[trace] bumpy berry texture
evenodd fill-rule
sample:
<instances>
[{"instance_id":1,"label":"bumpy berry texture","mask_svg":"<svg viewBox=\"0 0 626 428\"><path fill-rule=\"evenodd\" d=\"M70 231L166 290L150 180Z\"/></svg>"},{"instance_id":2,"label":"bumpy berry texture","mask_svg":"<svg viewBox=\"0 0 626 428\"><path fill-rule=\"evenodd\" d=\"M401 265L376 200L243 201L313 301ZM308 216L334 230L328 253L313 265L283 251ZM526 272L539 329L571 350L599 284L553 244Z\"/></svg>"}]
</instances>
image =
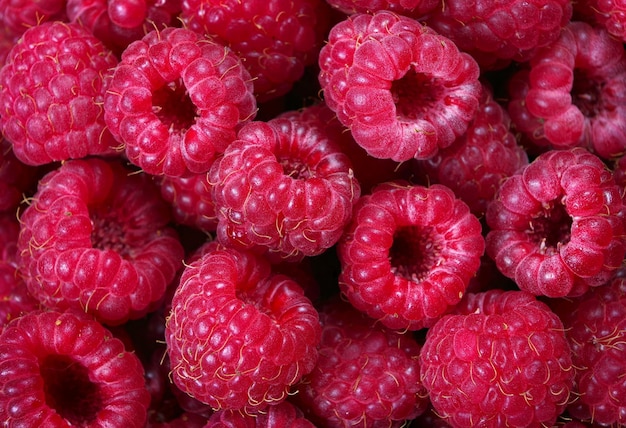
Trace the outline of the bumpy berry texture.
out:
<instances>
[{"instance_id":1,"label":"bumpy berry texture","mask_svg":"<svg viewBox=\"0 0 626 428\"><path fill-rule=\"evenodd\" d=\"M208 252L189 265L183 272L172 301L172 310L167 322L165 335L171 367L171 376L175 384L183 391L217 410L231 409L249 413L261 412L268 406L285 400L292 386L313 369L317 359L317 346L321 337L318 313L297 283L283 275L273 274L269 262L250 253L227 249Z\"/></svg>"},{"instance_id":2,"label":"bumpy berry texture","mask_svg":"<svg viewBox=\"0 0 626 428\"><path fill-rule=\"evenodd\" d=\"M314 370L304 377L292 399L317 426L332 428L360 426L378 428L399 428L423 412L428 404L425 388L421 385L419 360L420 346L410 334L404 334L388 329L359 312L343 301L334 300L320 311L320 320L322 324L322 337L319 349L319 360Z\"/></svg>"},{"instance_id":3,"label":"bumpy berry texture","mask_svg":"<svg viewBox=\"0 0 626 428\"><path fill-rule=\"evenodd\" d=\"M323 0L249 0L245 2L238 0L183 0L181 17L184 24L189 28L201 34L207 34L233 49L242 59L246 67L255 80L254 85L255 94L259 102L269 101L287 93L296 81L302 77L306 66L314 64L329 25L328 6Z\"/></svg>"},{"instance_id":4,"label":"bumpy berry texture","mask_svg":"<svg viewBox=\"0 0 626 428\"><path fill-rule=\"evenodd\" d=\"M626 251L624 236L624 208L620 186L616 184L612 173L598 157L581 147L567 150L553 150L540 155L522 170L505 181L487 210L486 219L490 229L486 236L487 252L504 275L515 280L519 288L533 294L554 297L581 295L590 287L603 285L621 265Z\"/></svg>"},{"instance_id":5,"label":"bumpy berry texture","mask_svg":"<svg viewBox=\"0 0 626 428\"><path fill-rule=\"evenodd\" d=\"M359 13L371 13L383 10L392 11L403 15L410 16L417 19L425 16L441 4L439 0L326 0L331 6L348 15Z\"/></svg>"},{"instance_id":6,"label":"bumpy berry texture","mask_svg":"<svg viewBox=\"0 0 626 428\"><path fill-rule=\"evenodd\" d=\"M450 189L442 185L427 187L400 182L380 184L368 195L361 198L355 207L353 219L338 244L338 254L341 265L339 284L343 293L355 307L390 328L416 330L431 326L438 318L451 309L461 300L471 279L478 270L485 245L479 220L470 212L468 206L454 195Z\"/></svg>"},{"instance_id":7,"label":"bumpy berry texture","mask_svg":"<svg viewBox=\"0 0 626 428\"><path fill-rule=\"evenodd\" d=\"M102 106L106 85L106 74L118 64L115 56L88 30L78 25L54 21L30 27L10 52L0 72L0 124L4 136L12 143L16 158L29 165L40 165L56 161L80 158L90 155L116 154L115 148L118 144L106 128Z\"/></svg>"},{"instance_id":8,"label":"bumpy berry texture","mask_svg":"<svg viewBox=\"0 0 626 428\"><path fill-rule=\"evenodd\" d=\"M238 127L256 115L256 103L252 91L252 80L239 59L230 49L213 40L202 36L188 29L169 27L163 30L153 30L141 39L132 43L123 53L122 59L113 74L105 99L104 107L106 123L113 135L123 143L129 160L149 174L178 177L208 171L217 154L221 153L235 138Z\"/></svg>"},{"instance_id":9,"label":"bumpy berry texture","mask_svg":"<svg viewBox=\"0 0 626 428\"><path fill-rule=\"evenodd\" d=\"M4 27L7 39L15 41L29 28L40 24L47 21L62 21L66 20L66 0L45 0L28 2L24 2L20 0L0 0L0 22Z\"/></svg>"},{"instance_id":10,"label":"bumpy berry texture","mask_svg":"<svg viewBox=\"0 0 626 428\"><path fill-rule=\"evenodd\" d=\"M212 185L209 181L207 173L203 174L194 174L183 177L170 177L164 176L159 179L158 183L163 199L169 203L172 208L173 218L176 223L194 227L205 232L213 232L216 230L218 221L215 206L212 197Z\"/></svg>"},{"instance_id":11,"label":"bumpy berry texture","mask_svg":"<svg viewBox=\"0 0 626 428\"><path fill-rule=\"evenodd\" d=\"M468 2L464 0L446 0L443 6L434 9L433 13L425 18L426 23L440 33L453 40L461 50L468 52L476 59L483 69L494 69L503 67L511 62L524 62L531 58L539 48L550 44L558 38L563 27L567 25L573 15L572 2L568 0L510 0L494 2L486 1Z\"/></svg>"},{"instance_id":12,"label":"bumpy berry texture","mask_svg":"<svg viewBox=\"0 0 626 428\"><path fill-rule=\"evenodd\" d=\"M584 21L601 26L606 29L609 34L626 43L626 4L620 0L583 0L581 1L572 2L574 7L574 19Z\"/></svg>"},{"instance_id":13,"label":"bumpy berry texture","mask_svg":"<svg viewBox=\"0 0 626 428\"><path fill-rule=\"evenodd\" d=\"M469 54L459 52L454 43L413 19L384 11L373 14L355 14L336 24L330 31L327 44L321 49L319 57L319 79L325 102L337 115L342 124L349 128L356 142L374 157L405 161L412 158L425 159L434 155L439 148L447 147L465 132L478 107L481 90L478 65Z\"/></svg>"},{"instance_id":14,"label":"bumpy berry texture","mask_svg":"<svg viewBox=\"0 0 626 428\"><path fill-rule=\"evenodd\" d=\"M519 145L510 127L511 121L505 109L494 100L490 89L485 85L478 110L467 131L450 146L441 150L431 159L416 162L417 170L427 175L429 182L443 184L453 190L457 196L467 203L473 213L478 216L483 216L488 205L494 197L502 181L528 164L528 156L523 147Z\"/></svg>"},{"instance_id":15,"label":"bumpy berry texture","mask_svg":"<svg viewBox=\"0 0 626 428\"><path fill-rule=\"evenodd\" d=\"M560 319L543 303L530 294L522 291L492 290L484 293L469 294L453 313L445 316L429 329L420 356L421 378L436 412L455 428L468 427L527 427L552 426L568 404L575 371L571 359L571 353Z\"/></svg>"},{"instance_id":16,"label":"bumpy berry texture","mask_svg":"<svg viewBox=\"0 0 626 428\"><path fill-rule=\"evenodd\" d=\"M146 412L150 398L144 382L143 369L139 360L133 353L126 351L122 342L114 337L100 324L84 314L68 312L35 312L26 315L9 324L0 335L0 418L10 426L68 427L73 426L122 426L130 428L142 428L146 421Z\"/></svg>"},{"instance_id":17,"label":"bumpy berry texture","mask_svg":"<svg viewBox=\"0 0 626 428\"><path fill-rule=\"evenodd\" d=\"M94 314L99 321L112 325L143 316L158 303L182 262L183 248L174 230L168 226L170 219L167 205L160 197L158 190L146 174L133 174L118 163L92 158L68 161L42 178L31 203L21 216L21 228L18 242L23 272L30 292L48 307L60 309L72 307Z\"/></svg>"},{"instance_id":18,"label":"bumpy berry texture","mask_svg":"<svg viewBox=\"0 0 626 428\"><path fill-rule=\"evenodd\" d=\"M524 134L537 145L561 149L576 146L586 147L604 158L620 157L626 149L626 54L623 43L613 38L603 28L595 28L583 22L571 22L562 32L560 37L552 44L539 50L529 62L529 67L516 73L509 82L510 101L508 109L516 129Z\"/></svg>"},{"instance_id":19,"label":"bumpy berry texture","mask_svg":"<svg viewBox=\"0 0 626 428\"><path fill-rule=\"evenodd\" d=\"M288 401L283 401L277 404L269 406L265 411L258 414L251 415L247 415L237 411L229 410L224 410L214 413L210 418L204 428L281 428L285 427L296 428L315 428L312 422L305 418L301 410Z\"/></svg>"},{"instance_id":20,"label":"bumpy berry texture","mask_svg":"<svg viewBox=\"0 0 626 428\"><path fill-rule=\"evenodd\" d=\"M351 217L353 205L360 195L360 187L352 172L350 160L320 127L295 119L277 118L266 122L255 121L244 126L238 134L238 138L225 151L223 156L216 161L210 171L209 180L213 185L213 197L218 217L217 238L224 245L259 251L277 259L299 260L306 256L318 255L338 241Z\"/></svg>"}]
</instances>

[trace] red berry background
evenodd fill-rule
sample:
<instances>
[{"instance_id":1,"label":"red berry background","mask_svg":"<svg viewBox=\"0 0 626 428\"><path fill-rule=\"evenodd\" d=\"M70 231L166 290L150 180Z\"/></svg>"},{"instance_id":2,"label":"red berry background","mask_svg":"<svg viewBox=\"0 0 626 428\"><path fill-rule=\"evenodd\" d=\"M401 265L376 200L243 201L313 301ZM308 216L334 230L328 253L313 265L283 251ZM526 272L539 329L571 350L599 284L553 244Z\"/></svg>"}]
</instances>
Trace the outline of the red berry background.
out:
<instances>
[{"instance_id":1,"label":"red berry background","mask_svg":"<svg viewBox=\"0 0 626 428\"><path fill-rule=\"evenodd\" d=\"M209 428L214 427L398 428L403 427L568 428L626 427L626 5L623 0L83 0L0 1L0 426L7 427Z\"/></svg>"}]
</instances>

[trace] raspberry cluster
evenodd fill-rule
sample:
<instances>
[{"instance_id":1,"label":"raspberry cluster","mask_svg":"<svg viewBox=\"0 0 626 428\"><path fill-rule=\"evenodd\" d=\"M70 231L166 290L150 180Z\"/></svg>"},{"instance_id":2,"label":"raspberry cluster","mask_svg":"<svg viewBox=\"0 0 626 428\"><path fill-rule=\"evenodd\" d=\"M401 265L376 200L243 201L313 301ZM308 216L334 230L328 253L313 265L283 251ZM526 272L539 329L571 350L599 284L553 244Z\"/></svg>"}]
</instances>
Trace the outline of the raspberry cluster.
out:
<instances>
[{"instance_id":1,"label":"raspberry cluster","mask_svg":"<svg viewBox=\"0 0 626 428\"><path fill-rule=\"evenodd\" d=\"M245 0L0 0L0 425L7 428L48 427L168 428L291 427L593 428L626 426L626 7L623 0Z\"/></svg>"}]
</instances>

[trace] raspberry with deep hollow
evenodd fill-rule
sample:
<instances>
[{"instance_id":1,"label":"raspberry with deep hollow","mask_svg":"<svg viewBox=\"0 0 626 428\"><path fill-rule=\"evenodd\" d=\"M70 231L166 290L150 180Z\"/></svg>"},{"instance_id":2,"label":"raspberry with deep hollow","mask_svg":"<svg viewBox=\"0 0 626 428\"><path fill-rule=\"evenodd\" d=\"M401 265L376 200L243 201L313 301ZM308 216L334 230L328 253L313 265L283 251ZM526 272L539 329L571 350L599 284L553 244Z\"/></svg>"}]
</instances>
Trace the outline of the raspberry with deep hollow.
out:
<instances>
[{"instance_id":1,"label":"raspberry with deep hollow","mask_svg":"<svg viewBox=\"0 0 626 428\"><path fill-rule=\"evenodd\" d=\"M469 210L468 206L454 195L450 189L442 185L434 185L427 187L400 182L379 184L370 194L361 198L355 207L352 220L338 245L338 255L341 263L340 286L343 293L354 306L390 328L416 330L428 327L461 300L471 279L478 269L485 246L480 222Z\"/></svg>"}]
</instances>

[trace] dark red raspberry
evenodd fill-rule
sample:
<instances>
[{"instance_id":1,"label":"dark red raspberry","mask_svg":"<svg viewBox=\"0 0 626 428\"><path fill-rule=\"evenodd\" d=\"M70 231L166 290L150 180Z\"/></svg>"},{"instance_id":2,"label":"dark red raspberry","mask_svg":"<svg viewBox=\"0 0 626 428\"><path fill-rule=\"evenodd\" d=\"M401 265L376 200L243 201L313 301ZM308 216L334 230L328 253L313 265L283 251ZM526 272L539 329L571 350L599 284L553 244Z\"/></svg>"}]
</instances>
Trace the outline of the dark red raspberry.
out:
<instances>
[{"instance_id":1,"label":"dark red raspberry","mask_svg":"<svg viewBox=\"0 0 626 428\"><path fill-rule=\"evenodd\" d=\"M292 386L313 369L317 359L317 347L320 337L319 315L297 283L285 276L273 273L267 261L250 253L227 249L219 249L208 253L186 266L172 301L172 309L166 325L166 339L171 367L171 376L175 384L183 391L217 410L230 409L250 413L261 411L268 406L285 400Z\"/></svg>"},{"instance_id":2,"label":"dark red raspberry","mask_svg":"<svg viewBox=\"0 0 626 428\"><path fill-rule=\"evenodd\" d=\"M331 29L327 44L321 49L319 57L320 74L319 79L326 104L335 112L342 124L349 128L356 142L374 157L405 161L413 158L424 159L433 156L439 148L447 147L464 132L477 111L481 90L478 65L469 54L459 52L454 43L415 20L385 10L373 14L355 14L340 22Z\"/></svg>"},{"instance_id":3,"label":"dark red raspberry","mask_svg":"<svg viewBox=\"0 0 626 428\"><path fill-rule=\"evenodd\" d=\"M253 118L256 112L256 102L252 93L252 82L249 74L243 67L239 58L225 46L187 29L169 27L161 31L153 30L140 40L132 43L123 53L121 62L115 70L105 98L105 120L110 130L124 145L129 160L149 174L178 177L207 171L218 153L222 152L235 138L237 128L243 123Z\"/></svg>"},{"instance_id":4,"label":"dark red raspberry","mask_svg":"<svg viewBox=\"0 0 626 428\"><path fill-rule=\"evenodd\" d=\"M208 174L205 173L201 174L194 174L183 177L171 177L163 176L158 181L162 197L166 201L172 206L173 218L177 223L193 227L205 232L214 232L217 227L217 216L212 197L212 186L209 182Z\"/></svg>"},{"instance_id":5,"label":"dark red raspberry","mask_svg":"<svg viewBox=\"0 0 626 428\"><path fill-rule=\"evenodd\" d=\"M572 22L562 31L559 39L552 44L539 50L529 62L529 68L520 71L512 77L509 86L510 100L508 109L516 129L541 145L548 145L554 148L566 148L583 145L604 158L620 157L626 149L626 54L623 43L613 38L603 28L595 28L583 22Z\"/></svg>"},{"instance_id":6,"label":"dark red raspberry","mask_svg":"<svg viewBox=\"0 0 626 428\"><path fill-rule=\"evenodd\" d=\"M574 9L574 19L579 20L583 20L587 22L601 26L606 29L609 34L625 43L626 41L626 4L621 0L583 0L572 2Z\"/></svg>"},{"instance_id":7,"label":"dark red raspberry","mask_svg":"<svg viewBox=\"0 0 626 428\"><path fill-rule=\"evenodd\" d=\"M42 0L25 2L21 0L0 0L0 23L3 26L8 38L15 41L29 28L48 21L66 21L66 0Z\"/></svg>"},{"instance_id":8,"label":"dark red raspberry","mask_svg":"<svg viewBox=\"0 0 626 428\"><path fill-rule=\"evenodd\" d=\"M8 325L0 336L0 420L12 427L75 427L100 426L138 428L144 427L150 396L145 387L142 367L138 358L132 353L125 350L123 343L92 318L80 313L34 312L16 320Z\"/></svg>"},{"instance_id":9,"label":"dark red raspberry","mask_svg":"<svg viewBox=\"0 0 626 428\"><path fill-rule=\"evenodd\" d=\"M182 0L182 21L189 28L201 34L207 34L233 49L242 59L244 64L254 79L254 92L260 103L285 95L303 75L306 66L315 64L320 47L321 47L329 25L328 6L323 0L248 0L244 2L240 0Z\"/></svg>"},{"instance_id":10,"label":"dark red raspberry","mask_svg":"<svg viewBox=\"0 0 626 428\"><path fill-rule=\"evenodd\" d=\"M210 418L204 428L306 428L315 428L312 422L305 418L301 410L288 401L283 401L275 405L271 405L264 411L258 414L250 415L232 410L224 410L214 413Z\"/></svg>"},{"instance_id":11,"label":"dark red raspberry","mask_svg":"<svg viewBox=\"0 0 626 428\"><path fill-rule=\"evenodd\" d=\"M612 173L598 157L582 148L574 148L569 150L553 150L540 155L521 171L510 177L502 184L494 201L489 206L485 218L490 229L486 237L487 253L494 260L502 273L515 281L520 288L533 294L554 297L581 295L591 286L603 285L622 264L626 251L624 224L625 209L620 188L615 182Z\"/></svg>"},{"instance_id":12,"label":"dark red raspberry","mask_svg":"<svg viewBox=\"0 0 626 428\"><path fill-rule=\"evenodd\" d=\"M12 143L16 157L26 164L39 165L62 160L82 158L88 155L117 153L114 148L119 145L106 128L102 106L106 86L105 77L110 70L117 65L117 59L96 37L80 25L53 21L30 27L11 51L0 73L0 123L4 136Z\"/></svg>"},{"instance_id":13,"label":"dark red raspberry","mask_svg":"<svg viewBox=\"0 0 626 428\"><path fill-rule=\"evenodd\" d=\"M346 303L336 299L319 311L322 325L322 338L319 349L319 360L314 370L303 378L302 382L296 386L298 392L291 398L317 426L330 428L349 427L399 428L426 410L428 401L425 390L419 379L420 373L419 358L420 346L411 335L390 330L356 310Z\"/></svg>"},{"instance_id":14,"label":"dark red raspberry","mask_svg":"<svg viewBox=\"0 0 626 428\"><path fill-rule=\"evenodd\" d=\"M341 265L340 286L342 291L354 306L390 328L416 330L428 327L460 301L464 294L470 280L478 270L485 245L479 220L470 212L468 206L454 195L450 189L442 185L427 187L400 182L380 184L368 195L361 198L355 207L353 218L338 246L338 254Z\"/></svg>"},{"instance_id":15,"label":"dark red raspberry","mask_svg":"<svg viewBox=\"0 0 626 428\"><path fill-rule=\"evenodd\" d=\"M331 6L348 15L359 13L371 13L383 10L392 11L403 15L410 16L417 19L426 16L438 6L442 6L440 0L326 0Z\"/></svg>"},{"instance_id":16,"label":"dark red raspberry","mask_svg":"<svg viewBox=\"0 0 626 428\"><path fill-rule=\"evenodd\" d=\"M558 38L563 27L567 26L573 12L571 0L511 0L492 2L480 2L461 0L446 0L442 7L435 8L432 14L426 17L425 22L441 34L453 40L460 49L471 54L485 70L490 69L501 68L513 61L524 62L531 58L538 48L549 45Z\"/></svg>"},{"instance_id":17,"label":"dark red raspberry","mask_svg":"<svg viewBox=\"0 0 626 428\"><path fill-rule=\"evenodd\" d=\"M44 177L30 205L21 216L21 228L18 245L21 252L23 273L30 292L46 306L53 308L75 307L95 315L99 321L112 325L143 316L158 303L182 262L183 249L174 230L168 226L170 219L168 208L148 175L135 173L116 163L92 158L83 160L67 161Z\"/></svg>"},{"instance_id":18,"label":"dark red raspberry","mask_svg":"<svg viewBox=\"0 0 626 428\"><path fill-rule=\"evenodd\" d=\"M492 290L484 293L470 294L458 305L453 313L443 317L428 330L420 356L421 378L436 412L456 428L480 426L486 428L552 426L568 404L575 371L572 364L571 353L560 319L543 303L527 292Z\"/></svg>"},{"instance_id":19,"label":"dark red raspberry","mask_svg":"<svg viewBox=\"0 0 626 428\"><path fill-rule=\"evenodd\" d=\"M35 190L38 178L42 172L40 168L24 164L14 155L11 143L4 138L0 137L0 211L7 212L14 212L20 203Z\"/></svg>"},{"instance_id":20,"label":"dark red raspberry","mask_svg":"<svg viewBox=\"0 0 626 428\"><path fill-rule=\"evenodd\" d=\"M238 139L227 148L223 156L217 160L211 169L209 179L213 186L213 200L216 206L218 220L217 237L222 244L239 248L259 250L276 259L300 260L305 256L318 255L338 241L351 217L353 205L360 195L360 187L352 172L350 160L321 128L304 121L285 118L278 118L265 122L256 121L244 126L238 134Z\"/></svg>"},{"instance_id":21,"label":"dark red raspberry","mask_svg":"<svg viewBox=\"0 0 626 428\"><path fill-rule=\"evenodd\" d=\"M506 110L494 100L491 90L485 86L478 110L467 131L450 146L441 150L432 159L416 162L418 171L427 175L429 183L440 183L452 189L458 197L468 204L472 212L479 217L483 216L489 203L493 198L502 181L528 164L528 156L523 147L518 144L516 138L510 128L511 122Z\"/></svg>"}]
</instances>

